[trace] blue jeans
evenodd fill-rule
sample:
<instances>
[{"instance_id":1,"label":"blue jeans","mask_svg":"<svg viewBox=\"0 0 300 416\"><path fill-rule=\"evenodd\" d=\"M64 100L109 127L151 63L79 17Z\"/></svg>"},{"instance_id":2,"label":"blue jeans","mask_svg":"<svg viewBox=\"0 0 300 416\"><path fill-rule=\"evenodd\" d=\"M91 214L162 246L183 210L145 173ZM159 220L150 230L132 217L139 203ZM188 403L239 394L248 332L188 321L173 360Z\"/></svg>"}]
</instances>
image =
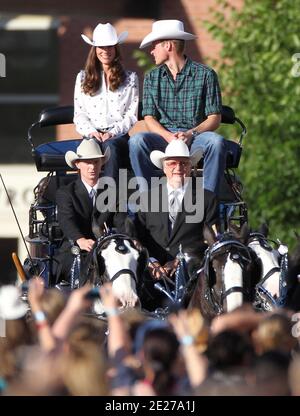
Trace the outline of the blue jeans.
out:
<instances>
[{"instance_id":1,"label":"blue jeans","mask_svg":"<svg viewBox=\"0 0 300 416\"><path fill-rule=\"evenodd\" d=\"M223 175L226 161L227 147L227 141L220 135L214 132L209 131L200 134L195 137L190 148L191 152L201 148L204 155L204 165L203 169L204 183L204 188L218 195L220 182ZM152 150L157 150L164 151L168 143L158 134L146 132L142 132L132 136L129 140L129 154L132 168L136 177L145 177L150 187L151 177L159 176L160 171L152 164L149 156Z\"/></svg>"},{"instance_id":2,"label":"blue jeans","mask_svg":"<svg viewBox=\"0 0 300 416\"><path fill-rule=\"evenodd\" d=\"M101 143L101 146L103 153L109 146L111 155L109 160L104 166L104 168L102 176L107 176L113 178L118 184L119 178L119 169L128 169L130 166L128 146L128 135L126 134L124 135L119 135L105 141Z\"/></svg>"}]
</instances>

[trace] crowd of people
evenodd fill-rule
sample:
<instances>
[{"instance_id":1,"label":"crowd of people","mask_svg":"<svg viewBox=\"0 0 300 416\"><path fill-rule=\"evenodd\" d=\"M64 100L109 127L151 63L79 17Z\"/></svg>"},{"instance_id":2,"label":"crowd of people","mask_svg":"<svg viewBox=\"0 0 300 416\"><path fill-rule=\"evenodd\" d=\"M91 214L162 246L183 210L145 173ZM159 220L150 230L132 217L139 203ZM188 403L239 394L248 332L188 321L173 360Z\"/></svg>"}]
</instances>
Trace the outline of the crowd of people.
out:
<instances>
[{"instance_id":1,"label":"crowd of people","mask_svg":"<svg viewBox=\"0 0 300 416\"><path fill-rule=\"evenodd\" d=\"M208 224L218 234L218 196L228 150L237 151L238 145L215 132L221 121L222 99L217 75L214 70L187 57L184 52L185 42L195 39L194 35L185 31L183 23L177 20L162 20L154 23L151 32L142 41L141 48L150 47L157 67L145 75L143 94L143 115L147 131L128 136L138 117L139 91L137 74L122 67L120 45L126 40L127 31L119 35L110 23L96 25L91 39L82 34L83 40L91 46L85 67L77 76L74 95L74 122L83 139L75 152L69 150L64 157L68 165L78 170L78 178L56 192L58 221L63 234L62 244L56 258L55 283L69 284L73 259L72 248L76 245L80 250L82 271L97 239L110 227L127 234L129 219L133 237L146 247L150 256L144 288L148 304L153 306L160 298L153 288L155 281L164 278L172 279L176 270L179 247L185 251L196 248L202 255L206 247L203 235L204 224ZM198 309L179 310L163 320L154 319L137 308L120 309L110 282L99 288L106 320L98 319L90 313L93 301L88 297L91 289L82 272L77 287L68 297L55 288L45 288L42 278L34 277L29 283L27 304L21 299L19 289L14 286L3 286L0 290L0 389L1 395L136 396L270 395L300 395L300 374L299 335L295 329L295 311L282 308L271 312L255 312L248 303L207 323ZM115 210L109 209L103 193L109 198L112 194L98 184L102 177L108 177L119 183L119 170L131 166L140 186L141 203L135 213L120 208L124 202L113 197ZM204 159L203 183L193 176L192 171L203 155ZM152 181L164 173L164 181Z\"/></svg>"},{"instance_id":2,"label":"crowd of people","mask_svg":"<svg viewBox=\"0 0 300 416\"><path fill-rule=\"evenodd\" d=\"M88 297L91 286L86 285L72 292L67 300L57 289L45 289L42 278L33 278L30 283L28 294L29 309L21 299L18 287L6 286L0 289L0 313L5 322L5 337L0 337L0 389L2 395L25 395L42 396L46 395L91 396L237 396L263 395L272 396L300 395L300 371L299 337L293 329L292 311L282 309L271 312L257 313L247 304L229 313L218 316L208 324L197 309L181 310L168 316L166 320L155 320L135 309L119 310L110 282L100 287L100 296L106 311L107 323L87 315L92 302Z\"/></svg>"}]
</instances>

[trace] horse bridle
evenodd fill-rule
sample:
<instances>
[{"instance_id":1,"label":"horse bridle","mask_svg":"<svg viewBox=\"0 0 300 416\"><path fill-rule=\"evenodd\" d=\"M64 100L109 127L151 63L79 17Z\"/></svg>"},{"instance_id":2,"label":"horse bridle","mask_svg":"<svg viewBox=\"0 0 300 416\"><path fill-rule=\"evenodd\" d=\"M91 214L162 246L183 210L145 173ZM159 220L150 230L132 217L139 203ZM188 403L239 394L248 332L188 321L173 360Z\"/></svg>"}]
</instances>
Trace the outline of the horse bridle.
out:
<instances>
[{"instance_id":1,"label":"horse bridle","mask_svg":"<svg viewBox=\"0 0 300 416\"><path fill-rule=\"evenodd\" d=\"M113 233L106 236L100 237L97 242L94 252L93 256L95 256L94 261L98 262L97 258L97 254L102 250L104 245L112 240L122 240L129 241L136 249L141 255L141 251L133 241L138 241L137 240L125 235L120 233L118 234L113 234ZM134 280L138 285L138 280L136 275L131 269L123 268L113 275L109 280L111 282L115 281L118 277L124 274L129 274ZM121 241L117 242L116 251L122 254L128 253L128 248ZM144 247L142 251L145 251Z\"/></svg>"},{"instance_id":2,"label":"horse bridle","mask_svg":"<svg viewBox=\"0 0 300 416\"><path fill-rule=\"evenodd\" d=\"M225 248L224 253L221 254L229 253L231 248L234 247L239 250L231 255L231 259L236 262L238 262L243 270L245 264L251 262L251 257L250 253L249 248L237 240L231 239L225 240L223 239L215 242L212 246L208 248L205 255L204 271L208 284L209 278L209 264L216 256L221 255L220 251ZM215 298L214 302L212 299L213 295L210 290L207 284L208 291L207 289L206 297L213 307L213 308L217 310L217 314L220 314L223 310L222 304L225 298L233 292L247 293L243 287L234 286L230 288L226 291L222 291L221 296L221 306ZM241 250L245 252L245 255L241 254Z\"/></svg>"},{"instance_id":3,"label":"horse bridle","mask_svg":"<svg viewBox=\"0 0 300 416\"><path fill-rule=\"evenodd\" d=\"M264 236L264 234L256 232L257 233L251 233L249 236L248 245L248 247L251 242L257 241L261 245L260 246L269 251L273 250L272 246L268 243L269 241L275 244L277 243L274 240L268 239ZM281 272L281 271L280 267L272 267L260 281L260 285L261 285L270 277L275 273L277 272Z\"/></svg>"}]
</instances>

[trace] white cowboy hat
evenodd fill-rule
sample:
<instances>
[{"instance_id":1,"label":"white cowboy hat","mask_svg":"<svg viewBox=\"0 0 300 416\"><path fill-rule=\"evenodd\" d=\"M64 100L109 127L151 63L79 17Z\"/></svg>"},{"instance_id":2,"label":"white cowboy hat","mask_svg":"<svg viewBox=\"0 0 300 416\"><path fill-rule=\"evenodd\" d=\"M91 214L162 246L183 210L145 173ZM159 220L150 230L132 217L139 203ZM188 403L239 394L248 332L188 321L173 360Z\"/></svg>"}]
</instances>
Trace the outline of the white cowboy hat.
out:
<instances>
[{"instance_id":1,"label":"white cowboy hat","mask_svg":"<svg viewBox=\"0 0 300 416\"><path fill-rule=\"evenodd\" d=\"M7 320L12 320L22 318L26 313L28 309L27 305L20 299L20 293L19 289L15 286L11 285L6 285L0 288L0 318Z\"/></svg>"},{"instance_id":2,"label":"white cowboy hat","mask_svg":"<svg viewBox=\"0 0 300 416\"><path fill-rule=\"evenodd\" d=\"M153 23L152 28L152 32L145 37L141 43L140 48L144 48L150 45L153 41L167 39L191 40L196 38L196 36L190 33L184 31L184 26L182 22L178 20L160 20Z\"/></svg>"},{"instance_id":3,"label":"white cowboy hat","mask_svg":"<svg viewBox=\"0 0 300 416\"><path fill-rule=\"evenodd\" d=\"M118 36L116 31L114 27L109 23L103 24L99 23L96 27L93 32L93 38L92 42L86 35L82 34L80 35L84 41L92 46L111 46L122 43L124 42L128 35L128 32L123 32Z\"/></svg>"},{"instance_id":4,"label":"white cowboy hat","mask_svg":"<svg viewBox=\"0 0 300 416\"><path fill-rule=\"evenodd\" d=\"M203 154L203 150L199 149L190 154L188 146L181 140L172 140L167 146L164 152L155 150L150 153L150 158L153 164L160 169L163 169L163 161L168 158L172 158L181 157L189 158L191 161L193 167L199 162Z\"/></svg>"},{"instance_id":5,"label":"white cowboy hat","mask_svg":"<svg viewBox=\"0 0 300 416\"><path fill-rule=\"evenodd\" d=\"M75 166L74 162L78 160L98 159L103 158L103 163L105 163L109 160L110 156L110 150L108 146L103 154L100 147L94 139L83 139L81 143L77 148L77 154L73 151L67 151L65 155L65 160L68 165L72 168L76 167Z\"/></svg>"}]
</instances>

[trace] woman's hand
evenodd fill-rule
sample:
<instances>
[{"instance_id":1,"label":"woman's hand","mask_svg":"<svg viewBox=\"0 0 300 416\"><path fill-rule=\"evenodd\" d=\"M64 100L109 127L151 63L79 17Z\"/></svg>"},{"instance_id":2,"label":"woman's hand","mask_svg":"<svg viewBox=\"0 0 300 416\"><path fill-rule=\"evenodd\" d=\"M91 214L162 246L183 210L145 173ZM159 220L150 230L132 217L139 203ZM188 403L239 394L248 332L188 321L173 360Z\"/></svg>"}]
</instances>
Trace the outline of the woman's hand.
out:
<instances>
[{"instance_id":1,"label":"woman's hand","mask_svg":"<svg viewBox=\"0 0 300 416\"><path fill-rule=\"evenodd\" d=\"M95 131L91 133L87 136L91 138L96 138L98 140L102 142L102 135L104 134L97 131Z\"/></svg>"},{"instance_id":2,"label":"woman's hand","mask_svg":"<svg viewBox=\"0 0 300 416\"><path fill-rule=\"evenodd\" d=\"M102 134L102 141L106 141L106 140L111 138L112 137L114 136L110 133L108 132L104 133L100 133Z\"/></svg>"}]
</instances>

